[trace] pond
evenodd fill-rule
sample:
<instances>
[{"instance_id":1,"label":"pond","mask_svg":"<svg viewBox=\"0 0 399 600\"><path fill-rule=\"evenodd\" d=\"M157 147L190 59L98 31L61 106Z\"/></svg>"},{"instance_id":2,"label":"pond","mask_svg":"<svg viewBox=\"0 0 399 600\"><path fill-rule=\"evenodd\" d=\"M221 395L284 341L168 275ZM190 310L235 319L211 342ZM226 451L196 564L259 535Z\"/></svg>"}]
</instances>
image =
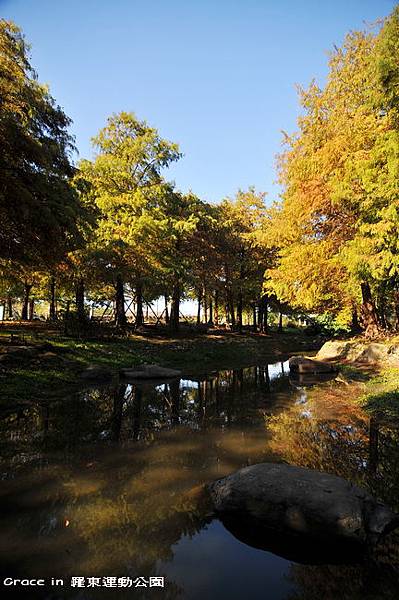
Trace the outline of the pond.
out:
<instances>
[{"instance_id":1,"label":"pond","mask_svg":"<svg viewBox=\"0 0 399 600\"><path fill-rule=\"evenodd\" d=\"M393 533L381 551L379 560L337 564L312 563L298 552L295 557L271 548L257 549L232 535L219 520L213 518L203 496L203 485L245 466L263 461L286 462L339 474L366 487L397 509L399 485L398 431L389 424L380 423L366 415L352 399L359 394L361 382L313 381L316 387L290 377L286 361L231 370L215 371L194 379L173 380L168 383L125 384L89 389L47 402L30 401L3 416L0 433L1 452L1 577L6 578L44 578L44 588L8 586L5 597L50 600L112 598L250 599L285 600L396 598L399 583L394 566L399 564L397 539ZM131 578L132 587L123 587L115 578ZM71 586L71 577L82 577L78 586ZM164 578L164 588L158 587L156 577ZM50 585L51 578L62 580L64 584Z\"/></svg>"}]
</instances>

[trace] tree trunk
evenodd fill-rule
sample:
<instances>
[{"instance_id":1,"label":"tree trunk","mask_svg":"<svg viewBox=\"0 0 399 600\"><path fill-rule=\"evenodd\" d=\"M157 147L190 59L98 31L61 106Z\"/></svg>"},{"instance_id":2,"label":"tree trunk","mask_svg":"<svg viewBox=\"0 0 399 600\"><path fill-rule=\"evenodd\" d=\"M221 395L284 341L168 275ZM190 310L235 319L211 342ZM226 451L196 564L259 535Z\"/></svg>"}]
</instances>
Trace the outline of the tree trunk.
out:
<instances>
[{"instance_id":1,"label":"tree trunk","mask_svg":"<svg viewBox=\"0 0 399 600\"><path fill-rule=\"evenodd\" d=\"M236 321L234 307L234 303L233 294L231 290L229 291L228 300L228 310L230 317L230 323L232 328L234 329L236 324Z\"/></svg>"},{"instance_id":2,"label":"tree trunk","mask_svg":"<svg viewBox=\"0 0 399 600\"><path fill-rule=\"evenodd\" d=\"M268 330L268 300L267 296L262 296L259 302L259 314L258 316L259 328L261 332L266 333Z\"/></svg>"},{"instance_id":3,"label":"tree trunk","mask_svg":"<svg viewBox=\"0 0 399 600\"><path fill-rule=\"evenodd\" d=\"M55 277L51 275L50 284L50 298L49 315L49 319L52 321L56 320L56 301L55 294L56 284Z\"/></svg>"},{"instance_id":4,"label":"tree trunk","mask_svg":"<svg viewBox=\"0 0 399 600\"><path fill-rule=\"evenodd\" d=\"M237 311L238 333L242 333L243 320L242 317L242 309L243 305L242 296L242 292L240 289L238 297L237 310Z\"/></svg>"},{"instance_id":5,"label":"tree trunk","mask_svg":"<svg viewBox=\"0 0 399 600\"><path fill-rule=\"evenodd\" d=\"M165 323L168 324L169 324L169 318L168 301L168 295L166 294L164 295L165 305Z\"/></svg>"},{"instance_id":6,"label":"tree trunk","mask_svg":"<svg viewBox=\"0 0 399 600\"><path fill-rule=\"evenodd\" d=\"M172 298L171 310L170 319L170 328L172 332L177 332L179 329L179 324L180 302L180 285L177 279L173 287Z\"/></svg>"},{"instance_id":7,"label":"tree trunk","mask_svg":"<svg viewBox=\"0 0 399 600\"><path fill-rule=\"evenodd\" d=\"M205 288L203 293L204 305L204 322L207 323L208 319L208 311L207 298L206 291Z\"/></svg>"},{"instance_id":8,"label":"tree trunk","mask_svg":"<svg viewBox=\"0 0 399 600\"><path fill-rule=\"evenodd\" d=\"M136 285L136 314L135 323L136 327L142 326L144 324L143 305L143 292L142 285L141 283Z\"/></svg>"},{"instance_id":9,"label":"tree trunk","mask_svg":"<svg viewBox=\"0 0 399 600\"><path fill-rule=\"evenodd\" d=\"M125 329L127 321L126 320L125 305L124 288L124 284L122 278L119 273L116 278L115 289L115 326L120 328Z\"/></svg>"},{"instance_id":10,"label":"tree trunk","mask_svg":"<svg viewBox=\"0 0 399 600\"><path fill-rule=\"evenodd\" d=\"M13 315L13 307L12 300L11 296L7 296L7 317L10 321L12 319Z\"/></svg>"},{"instance_id":11,"label":"tree trunk","mask_svg":"<svg viewBox=\"0 0 399 600\"><path fill-rule=\"evenodd\" d=\"M31 290L33 286L25 281L24 286L24 296L21 317L22 320L27 320L28 318L28 311L30 295Z\"/></svg>"},{"instance_id":12,"label":"tree trunk","mask_svg":"<svg viewBox=\"0 0 399 600\"><path fill-rule=\"evenodd\" d=\"M214 300L214 321L216 326L220 325L219 324L219 294L217 290L215 291Z\"/></svg>"},{"instance_id":13,"label":"tree trunk","mask_svg":"<svg viewBox=\"0 0 399 600\"><path fill-rule=\"evenodd\" d=\"M283 314L280 308L279 313L279 320L278 329L278 333L283 333Z\"/></svg>"},{"instance_id":14,"label":"tree trunk","mask_svg":"<svg viewBox=\"0 0 399 600\"><path fill-rule=\"evenodd\" d=\"M32 297L29 301L28 319L30 321L32 321L34 316L34 300Z\"/></svg>"},{"instance_id":15,"label":"tree trunk","mask_svg":"<svg viewBox=\"0 0 399 600\"><path fill-rule=\"evenodd\" d=\"M367 337L375 337L379 332L379 327L377 314L374 303L372 297L371 290L368 282L361 283L362 300L361 315L362 325Z\"/></svg>"},{"instance_id":16,"label":"tree trunk","mask_svg":"<svg viewBox=\"0 0 399 600\"><path fill-rule=\"evenodd\" d=\"M67 319L69 318L70 310L70 305L71 301L69 300L67 300L66 303L65 314L65 318Z\"/></svg>"},{"instance_id":17,"label":"tree trunk","mask_svg":"<svg viewBox=\"0 0 399 600\"><path fill-rule=\"evenodd\" d=\"M213 304L212 297L211 295L209 302L209 319L208 324L212 326L213 326Z\"/></svg>"},{"instance_id":18,"label":"tree trunk","mask_svg":"<svg viewBox=\"0 0 399 600\"><path fill-rule=\"evenodd\" d=\"M75 299L78 318L79 322L83 323L86 319L85 309L84 305L85 293L84 279L81 277L76 281L75 292Z\"/></svg>"},{"instance_id":19,"label":"tree trunk","mask_svg":"<svg viewBox=\"0 0 399 600\"><path fill-rule=\"evenodd\" d=\"M202 291L200 288L198 291L197 297L198 301L197 308L197 325L198 327L201 323L201 309L202 295Z\"/></svg>"}]
</instances>

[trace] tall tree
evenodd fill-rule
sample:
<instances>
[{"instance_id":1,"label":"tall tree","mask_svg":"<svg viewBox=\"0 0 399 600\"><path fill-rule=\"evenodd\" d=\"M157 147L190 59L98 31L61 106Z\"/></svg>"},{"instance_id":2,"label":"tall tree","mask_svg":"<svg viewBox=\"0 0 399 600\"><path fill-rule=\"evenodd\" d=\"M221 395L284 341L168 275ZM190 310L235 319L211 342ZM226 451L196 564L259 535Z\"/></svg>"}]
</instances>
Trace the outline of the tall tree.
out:
<instances>
[{"instance_id":1,"label":"tall tree","mask_svg":"<svg viewBox=\"0 0 399 600\"><path fill-rule=\"evenodd\" d=\"M116 324L122 327L126 324L124 290L126 280L133 281L136 288L136 295L142 296L144 276L151 267L151 247L149 250L147 235L159 204L159 197L165 193L161 170L181 156L177 145L161 138L157 130L148 126L144 121L140 121L131 113L122 112L109 118L107 124L92 141L98 153L93 161L84 160L79 163L78 185L82 186L82 179L86 188L86 193L96 205L99 211L97 234L97 244L101 251L108 275L108 280L112 282L115 288Z\"/></svg>"},{"instance_id":2,"label":"tall tree","mask_svg":"<svg viewBox=\"0 0 399 600\"><path fill-rule=\"evenodd\" d=\"M24 263L48 265L53 264L64 254L66 249L74 247L79 237L77 225L81 209L78 198L70 183L74 170L71 160L71 154L74 150L73 139L68 132L70 120L56 103L45 86L40 84L29 61L28 48L20 29L11 22L1 19L0 24L0 209L2 217L2 226L0 232L0 260L8 260Z\"/></svg>"},{"instance_id":3,"label":"tall tree","mask_svg":"<svg viewBox=\"0 0 399 600\"><path fill-rule=\"evenodd\" d=\"M397 10L382 29L375 34L371 32L355 32L348 35L342 48L336 48L330 58L328 79L324 90L312 83L308 90L301 90L301 102L305 113L299 120L299 133L286 139L287 149L280 160L280 177L285 189L270 230L270 239L279 249L279 261L277 267L268 271L268 287L282 300L299 307L321 312L327 310L349 323L353 313L359 306L364 329L374 335L381 325L375 301L380 289L390 279L393 286L396 275L397 221L397 132L391 96L383 86L388 82L381 75L382 53L394 53L394 44L385 42L387 34L395 36L397 29L391 23L397 19ZM392 72L388 80L393 81ZM394 61L388 64L393 68Z\"/></svg>"}]
</instances>

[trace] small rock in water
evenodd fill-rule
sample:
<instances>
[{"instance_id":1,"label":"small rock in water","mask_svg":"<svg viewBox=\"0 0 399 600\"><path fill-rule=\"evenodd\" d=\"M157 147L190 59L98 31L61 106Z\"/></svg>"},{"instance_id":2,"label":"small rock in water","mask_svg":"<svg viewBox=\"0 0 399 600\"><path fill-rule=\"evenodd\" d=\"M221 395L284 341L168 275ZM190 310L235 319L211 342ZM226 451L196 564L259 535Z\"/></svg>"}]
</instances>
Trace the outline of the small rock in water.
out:
<instances>
[{"instance_id":1,"label":"small rock in water","mask_svg":"<svg viewBox=\"0 0 399 600\"><path fill-rule=\"evenodd\" d=\"M294 356L289 359L289 367L291 372L302 374L316 374L331 373L336 372L336 367L329 363L311 359L307 357L301 356Z\"/></svg>"}]
</instances>

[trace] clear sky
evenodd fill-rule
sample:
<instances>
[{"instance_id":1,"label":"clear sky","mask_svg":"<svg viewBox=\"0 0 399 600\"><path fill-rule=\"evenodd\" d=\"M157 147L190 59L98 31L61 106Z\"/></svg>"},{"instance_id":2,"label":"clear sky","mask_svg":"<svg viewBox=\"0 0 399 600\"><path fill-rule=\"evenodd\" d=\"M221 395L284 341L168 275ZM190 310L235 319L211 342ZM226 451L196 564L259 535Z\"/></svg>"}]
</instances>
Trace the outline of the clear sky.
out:
<instances>
[{"instance_id":1,"label":"clear sky","mask_svg":"<svg viewBox=\"0 0 399 600\"><path fill-rule=\"evenodd\" d=\"M0 0L0 14L21 26L32 46L32 61L40 80L49 84L52 94L74 122L73 128L81 158L92 156L90 138L104 125L108 115L123 110L135 112L139 118L158 128L163 136L179 143L184 156L166 175L184 191L191 189L204 200L217 201L251 185L268 192L271 199L277 195L274 164L281 140L281 130L294 131L298 111L295 84L307 85L314 76L322 83L327 69L327 52L335 44L340 45L346 32L358 28L390 13L396 3L389 0L34 0Z\"/></svg>"}]
</instances>

